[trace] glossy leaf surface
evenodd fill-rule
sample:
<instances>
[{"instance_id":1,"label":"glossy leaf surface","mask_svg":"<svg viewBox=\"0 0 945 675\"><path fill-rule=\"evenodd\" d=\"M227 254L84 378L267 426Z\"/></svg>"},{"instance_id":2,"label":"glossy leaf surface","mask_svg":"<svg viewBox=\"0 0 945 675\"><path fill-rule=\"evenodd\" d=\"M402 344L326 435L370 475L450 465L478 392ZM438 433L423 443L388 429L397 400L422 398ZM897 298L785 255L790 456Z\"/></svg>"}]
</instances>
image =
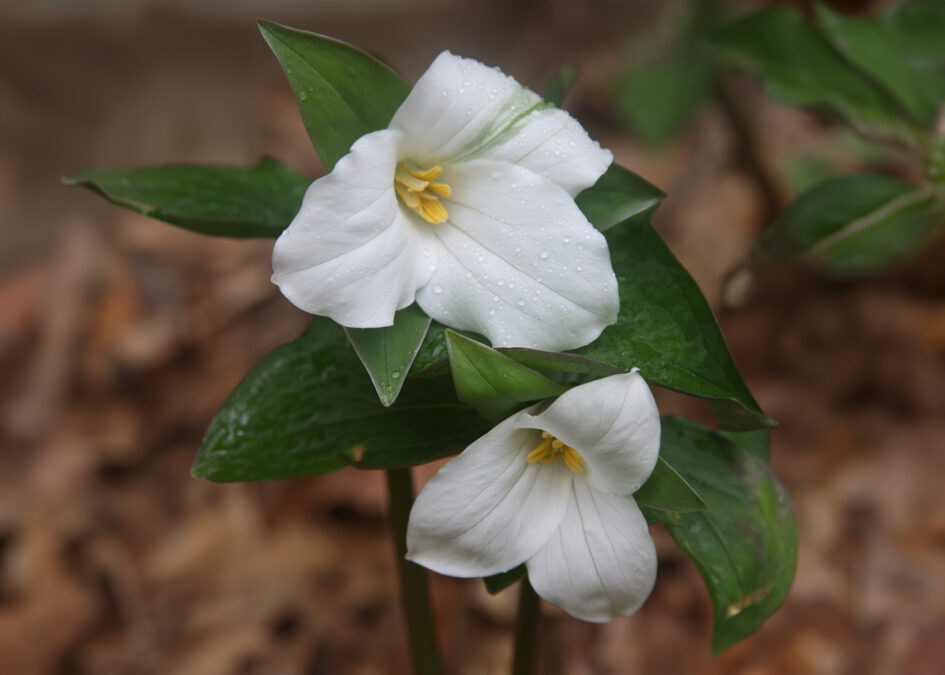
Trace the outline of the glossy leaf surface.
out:
<instances>
[{"instance_id":1,"label":"glossy leaf surface","mask_svg":"<svg viewBox=\"0 0 945 675\"><path fill-rule=\"evenodd\" d=\"M249 481L283 479L329 472L350 464L366 469L416 465L458 452L490 427L476 411L458 401L448 377L412 381L392 407L382 406L370 381L339 326L327 320L316 320L301 337L274 350L257 364L226 401L208 429L192 471L194 476L217 481Z\"/></svg>"},{"instance_id":2,"label":"glossy leaf surface","mask_svg":"<svg viewBox=\"0 0 945 675\"><path fill-rule=\"evenodd\" d=\"M177 164L121 170L91 170L63 180L66 185L86 187L119 206L203 234L226 237L277 237L297 213L305 191L312 180L279 161L268 157L264 157L250 168Z\"/></svg>"},{"instance_id":3,"label":"glossy leaf surface","mask_svg":"<svg viewBox=\"0 0 945 675\"><path fill-rule=\"evenodd\" d=\"M648 223L641 221L631 222L606 233L619 286L621 307L617 322L605 330L597 341L576 351L589 359L621 367L627 371L636 366L650 383L706 399L716 412L720 427L739 430L763 428L774 424L761 411L738 372L711 309L695 282Z\"/></svg>"},{"instance_id":4,"label":"glossy leaf surface","mask_svg":"<svg viewBox=\"0 0 945 675\"><path fill-rule=\"evenodd\" d=\"M347 43L321 35L291 28L267 21L259 21L259 29L281 64L297 99L308 134L319 156L329 171L357 139L367 133L385 128L401 103L409 92L409 87L397 73L373 57Z\"/></svg>"},{"instance_id":5,"label":"glossy leaf surface","mask_svg":"<svg viewBox=\"0 0 945 675\"><path fill-rule=\"evenodd\" d=\"M690 421L668 417L663 419L661 453L697 491L707 506L707 510L684 513L672 513L643 507L649 521L663 523L675 541L696 566L707 586L714 608L713 652L718 652L755 632L768 617L782 605L793 580L797 561L797 535L795 517L789 497L766 463L723 437Z\"/></svg>"}]
</instances>

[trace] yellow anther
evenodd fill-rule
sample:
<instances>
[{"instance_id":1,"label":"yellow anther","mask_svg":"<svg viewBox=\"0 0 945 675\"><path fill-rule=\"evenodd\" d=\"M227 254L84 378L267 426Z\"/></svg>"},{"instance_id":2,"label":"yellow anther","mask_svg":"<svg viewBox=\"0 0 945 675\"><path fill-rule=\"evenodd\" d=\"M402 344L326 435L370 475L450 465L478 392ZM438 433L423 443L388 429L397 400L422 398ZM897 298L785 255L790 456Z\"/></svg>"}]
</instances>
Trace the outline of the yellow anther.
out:
<instances>
[{"instance_id":1,"label":"yellow anther","mask_svg":"<svg viewBox=\"0 0 945 675\"><path fill-rule=\"evenodd\" d=\"M582 473L585 461L575 449L565 444L548 432L542 432L542 443L527 455L527 462L532 463L539 462L543 464L549 464L553 462L560 456L571 471L576 474Z\"/></svg>"},{"instance_id":2,"label":"yellow anther","mask_svg":"<svg viewBox=\"0 0 945 675\"><path fill-rule=\"evenodd\" d=\"M411 161L399 162L396 168L394 180L394 189L405 205L431 224L438 224L444 222L448 216L445 206L438 201L438 196L451 196L451 189L447 184L431 182L443 172L442 166L434 166L424 170Z\"/></svg>"}]
</instances>

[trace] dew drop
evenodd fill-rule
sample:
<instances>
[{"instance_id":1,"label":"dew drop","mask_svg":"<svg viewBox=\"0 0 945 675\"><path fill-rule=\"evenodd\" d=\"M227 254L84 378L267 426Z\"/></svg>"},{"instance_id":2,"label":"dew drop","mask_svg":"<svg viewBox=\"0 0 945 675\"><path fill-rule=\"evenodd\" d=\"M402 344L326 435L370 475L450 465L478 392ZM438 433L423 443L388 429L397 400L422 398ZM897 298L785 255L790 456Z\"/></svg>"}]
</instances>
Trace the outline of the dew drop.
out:
<instances>
[{"instance_id":1,"label":"dew drop","mask_svg":"<svg viewBox=\"0 0 945 675\"><path fill-rule=\"evenodd\" d=\"M433 288L435 294L441 294L443 290L441 286L437 285Z\"/></svg>"},{"instance_id":2,"label":"dew drop","mask_svg":"<svg viewBox=\"0 0 945 675\"><path fill-rule=\"evenodd\" d=\"M444 97L446 97L450 94L449 93L447 89L443 89L440 94Z\"/></svg>"},{"instance_id":3,"label":"dew drop","mask_svg":"<svg viewBox=\"0 0 945 675\"><path fill-rule=\"evenodd\" d=\"M549 257L549 253L546 251L542 251L540 254L540 258L543 260L547 259Z\"/></svg>"},{"instance_id":4,"label":"dew drop","mask_svg":"<svg viewBox=\"0 0 945 675\"><path fill-rule=\"evenodd\" d=\"M402 372L398 371L394 371L391 373L391 377L396 380L397 378L398 380Z\"/></svg>"},{"instance_id":5,"label":"dew drop","mask_svg":"<svg viewBox=\"0 0 945 675\"><path fill-rule=\"evenodd\" d=\"M517 303L519 307L524 307L526 303L524 299L519 299Z\"/></svg>"},{"instance_id":6,"label":"dew drop","mask_svg":"<svg viewBox=\"0 0 945 675\"><path fill-rule=\"evenodd\" d=\"M569 244L571 240L570 237L566 237L568 236L564 237L563 241L565 244Z\"/></svg>"},{"instance_id":7,"label":"dew drop","mask_svg":"<svg viewBox=\"0 0 945 675\"><path fill-rule=\"evenodd\" d=\"M494 316L496 312L497 311L493 308L489 310L489 314L490 316Z\"/></svg>"},{"instance_id":8,"label":"dew drop","mask_svg":"<svg viewBox=\"0 0 945 675\"><path fill-rule=\"evenodd\" d=\"M300 92L299 96L300 100L304 101L307 100L308 96L306 92L302 91L304 92Z\"/></svg>"}]
</instances>

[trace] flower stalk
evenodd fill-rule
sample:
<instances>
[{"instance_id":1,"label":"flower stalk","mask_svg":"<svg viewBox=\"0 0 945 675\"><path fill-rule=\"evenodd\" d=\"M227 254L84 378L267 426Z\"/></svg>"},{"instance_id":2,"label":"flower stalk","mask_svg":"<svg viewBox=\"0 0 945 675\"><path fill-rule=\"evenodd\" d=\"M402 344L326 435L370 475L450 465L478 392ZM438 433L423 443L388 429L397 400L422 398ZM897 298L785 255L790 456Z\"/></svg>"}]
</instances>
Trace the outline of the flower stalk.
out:
<instances>
[{"instance_id":1,"label":"flower stalk","mask_svg":"<svg viewBox=\"0 0 945 675\"><path fill-rule=\"evenodd\" d=\"M389 495L391 525L401 590L401 600L405 617L414 670L418 674L442 673L434 628L426 571L418 565L406 559L406 535L408 520L414 496L410 467L386 470Z\"/></svg>"},{"instance_id":2,"label":"flower stalk","mask_svg":"<svg viewBox=\"0 0 945 675\"><path fill-rule=\"evenodd\" d=\"M520 582L520 590L517 619L515 627L513 660L511 672L515 675L530 675L536 672L538 639L538 632L540 620L540 599L532 587L526 575Z\"/></svg>"}]
</instances>

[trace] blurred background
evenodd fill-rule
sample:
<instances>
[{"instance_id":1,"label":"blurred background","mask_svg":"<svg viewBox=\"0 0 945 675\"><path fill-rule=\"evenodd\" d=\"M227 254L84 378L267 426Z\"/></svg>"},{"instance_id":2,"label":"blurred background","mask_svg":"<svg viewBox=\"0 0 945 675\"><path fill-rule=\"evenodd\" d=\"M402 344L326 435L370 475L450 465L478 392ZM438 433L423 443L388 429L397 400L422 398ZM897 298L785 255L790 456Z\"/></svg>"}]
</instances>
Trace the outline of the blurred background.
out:
<instances>
[{"instance_id":1,"label":"blurred background","mask_svg":"<svg viewBox=\"0 0 945 675\"><path fill-rule=\"evenodd\" d=\"M801 544L797 579L785 606L753 638L710 658L711 606L698 574L662 531L656 531L661 567L653 596L637 615L601 626L582 623L545 604L540 661L542 671L580 673L945 673L945 276L945 247L940 243L906 266L856 283L834 282L800 265L769 271L733 307L722 282L765 225L801 188L825 176L864 168L915 179L917 168L863 143L827 120L772 102L753 79L727 76L717 85L685 45L702 20L687 2L398 2L5 0L0 10L0 673L245 673L401 672L408 669L381 473L351 471L282 483L217 485L190 478L189 467L208 421L233 387L264 353L296 336L308 320L269 284L271 242L206 238L120 210L90 193L60 186L60 177L88 169L187 161L246 165L268 153L315 177L322 173L278 64L254 28L260 16L344 39L386 59L412 83L442 48L496 65L539 92L564 61L578 67L581 77L564 104L618 160L669 194L653 222L712 303L743 375L765 411L780 422L773 435L773 467L794 498ZM446 667L459 673L505 672L510 661L515 591L489 596L480 582L436 577L433 586ZM658 392L662 410L708 419L688 400ZM699 3L722 16L766 3ZM831 5L853 13L875 9L876 3L849 0ZM649 72L677 59L690 65L655 77Z\"/></svg>"}]
</instances>

